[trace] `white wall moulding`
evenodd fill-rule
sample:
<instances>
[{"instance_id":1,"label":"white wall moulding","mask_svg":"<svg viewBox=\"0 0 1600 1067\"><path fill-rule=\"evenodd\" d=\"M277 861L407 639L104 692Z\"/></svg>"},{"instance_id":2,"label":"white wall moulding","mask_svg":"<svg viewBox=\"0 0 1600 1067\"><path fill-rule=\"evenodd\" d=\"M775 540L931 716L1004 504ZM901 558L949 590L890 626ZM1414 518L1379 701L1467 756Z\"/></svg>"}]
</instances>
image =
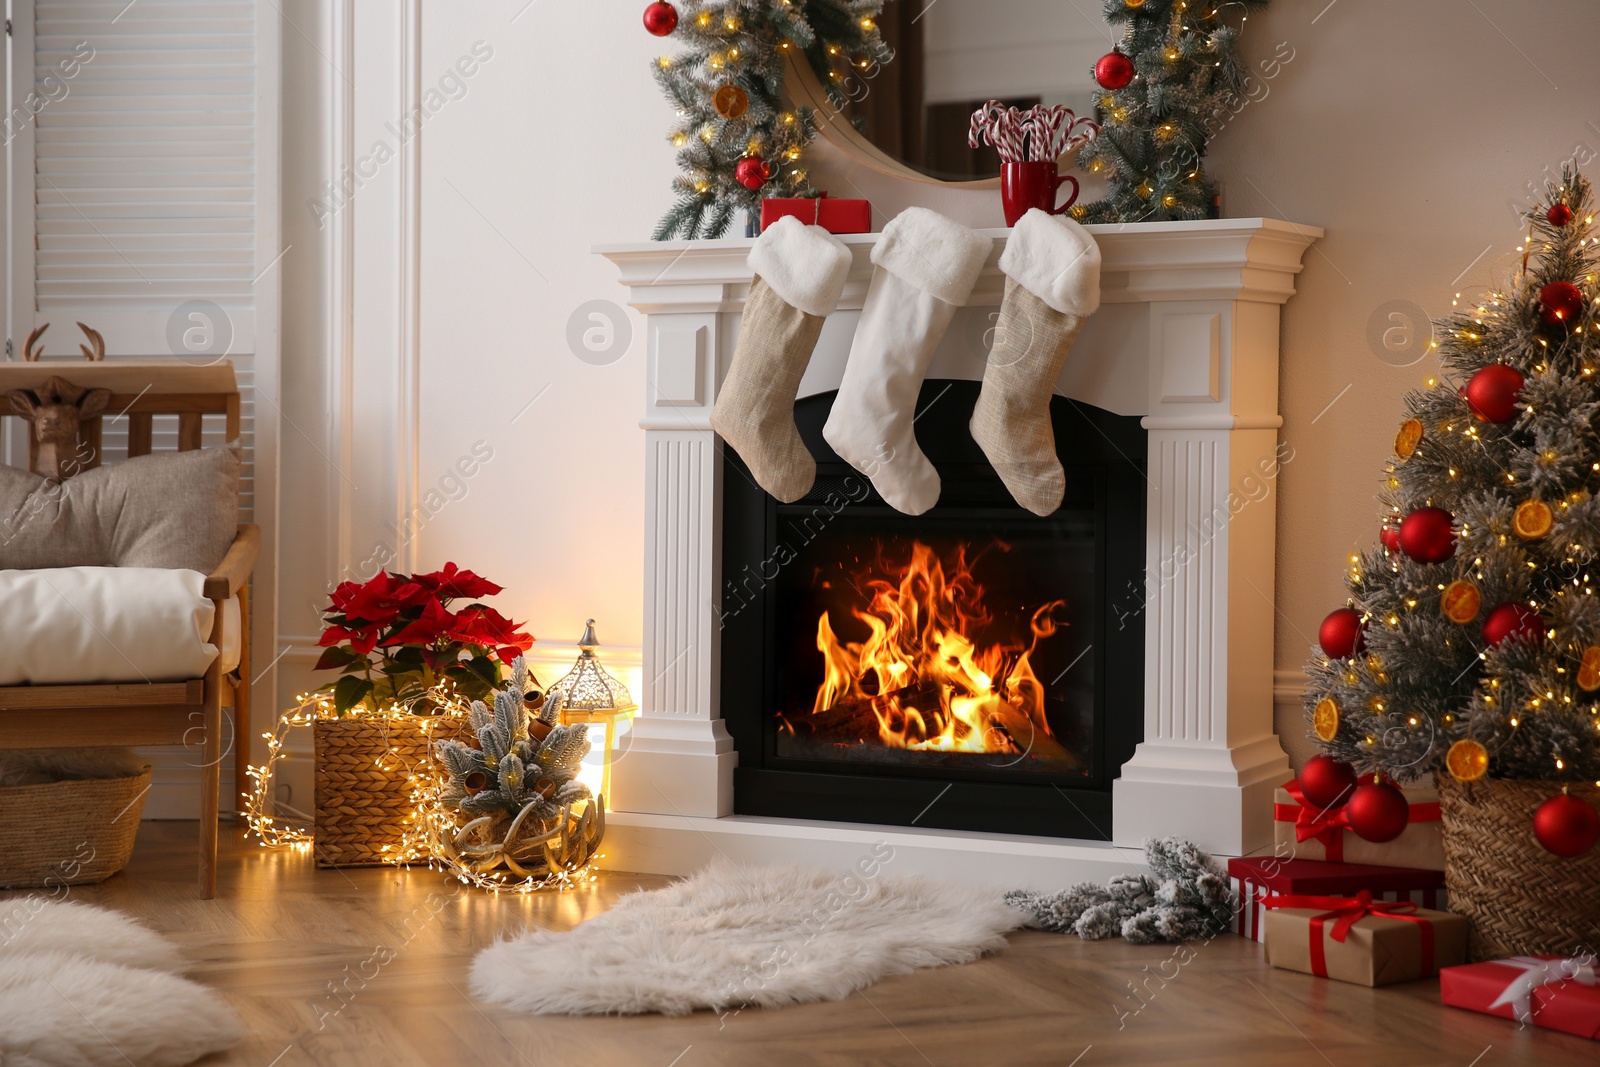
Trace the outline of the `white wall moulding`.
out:
<instances>
[{"instance_id":1,"label":"white wall moulding","mask_svg":"<svg viewBox=\"0 0 1600 1067\"><path fill-rule=\"evenodd\" d=\"M1278 429L1279 309L1292 295L1303 254L1323 231L1271 218L1089 227L1102 252L1102 308L1086 323L1057 385L1058 394L1141 420L1150 435L1146 581L1141 596L1146 629L1145 738L1113 786L1113 840L1132 849L1150 835L1181 834L1222 855L1243 855L1271 841L1271 790L1289 776L1289 764L1274 732L1273 620ZM616 264L632 305L647 317L649 380L642 424L647 438L646 586L641 710L616 780L608 863L620 869L685 873L687 858L711 841L731 855L759 858L798 846L812 862L847 866L859 852L862 835L900 840L929 868L949 874L964 856L1009 857L978 865L999 880L1101 876L1125 868L1126 855L1103 844L731 816L734 752L719 705L720 451L708 420L718 384L730 361L750 278L747 239L601 246L594 251ZM969 306L961 310L931 362L929 378L982 380L988 329L1004 288L997 261L1009 231L1001 229ZM841 236L854 258L839 310L829 317L798 394L803 398L838 388L869 279L875 234Z\"/></svg>"}]
</instances>

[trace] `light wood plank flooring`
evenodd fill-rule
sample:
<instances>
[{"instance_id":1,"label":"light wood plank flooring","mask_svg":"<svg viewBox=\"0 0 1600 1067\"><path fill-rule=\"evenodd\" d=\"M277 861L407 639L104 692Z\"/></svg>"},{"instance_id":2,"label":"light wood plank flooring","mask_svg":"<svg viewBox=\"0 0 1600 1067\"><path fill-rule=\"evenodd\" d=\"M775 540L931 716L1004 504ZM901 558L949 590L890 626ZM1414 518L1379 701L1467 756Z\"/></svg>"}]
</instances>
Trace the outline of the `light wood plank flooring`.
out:
<instances>
[{"instance_id":1,"label":"light wood plank flooring","mask_svg":"<svg viewBox=\"0 0 1600 1067\"><path fill-rule=\"evenodd\" d=\"M571 893L497 899L455 887L436 872L384 869L318 871L307 856L259 849L225 824L218 899L203 902L195 892L193 823L146 823L131 867L105 884L74 889L72 899L123 909L178 941L194 960L193 978L222 990L254 1031L235 1051L208 1062L273 1067L311 1065L519 1065L697 1067L704 1065L911 1065L917 1067L1029 1064L1082 1067L1167 1064L1284 1067L1480 1067L1600 1063L1600 1044L1440 1006L1436 981L1373 990L1268 968L1257 944L1229 934L1195 948L1193 959L1178 967L1175 946L1135 946L1030 932L1013 935L1007 950L975 963L892 978L840 1002L677 1018L523 1017L475 1004L467 995L466 971L475 950L526 925L565 930L633 889L664 884L662 878L606 873L594 887ZM1145 987L1143 1009L1129 983Z\"/></svg>"}]
</instances>

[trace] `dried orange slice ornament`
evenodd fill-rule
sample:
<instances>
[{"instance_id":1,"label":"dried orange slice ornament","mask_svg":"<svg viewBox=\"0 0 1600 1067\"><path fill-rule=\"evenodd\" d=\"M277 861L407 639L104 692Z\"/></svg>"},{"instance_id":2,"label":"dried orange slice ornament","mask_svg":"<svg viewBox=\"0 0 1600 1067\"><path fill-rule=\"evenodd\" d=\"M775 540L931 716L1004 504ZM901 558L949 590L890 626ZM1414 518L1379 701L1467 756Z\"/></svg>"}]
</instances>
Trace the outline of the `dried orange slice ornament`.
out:
<instances>
[{"instance_id":1,"label":"dried orange slice ornament","mask_svg":"<svg viewBox=\"0 0 1600 1067\"><path fill-rule=\"evenodd\" d=\"M726 119L733 120L742 117L749 108L749 98L745 90L735 84L724 84L713 93L713 105L718 114Z\"/></svg>"},{"instance_id":2,"label":"dried orange slice ornament","mask_svg":"<svg viewBox=\"0 0 1600 1067\"><path fill-rule=\"evenodd\" d=\"M1441 594L1440 606L1442 614L1451 621L1463 625L1471 622L1476 619L1481 608L1482 601L1480 592L1472 583L1463 579L1458 579L1448 584Z\"/></svg>"},{"instance_id":3,"label":"dried orange slice ornament","mask_svg":"<svg viewBox=\"0 0 1600 1067\"><path fill-rule=\"evenodd\" d=\"M1592 692L1600 688L1600 647L1590 646L1585 649L1581 659L1580 667L1577 677L1577 683L1581 689L1587 692Z\"/></svg>"},{"instance_id":4,"label":"dried orange slice ornament","mask_svg":"<svg viewBox=\"0 0 1600 1067\"><path fill-rule=\"evenodd\" d=\"M1549 505L1537 499L1530 499L1519 504L1514 514L1513 525L1514 532L1520 537L1529 540L1542 538L1550 532L1553 526L1553 512Z\"/></svg>"},{"instance_id":5,"label":"dried orange slice ornament","mask_svg":"<svg viewBox=\"0 0 1600 1067\"><path fill-rule=\"evenodd\" d=\"M1458 781L1467 782L1475 781L1483 777L1487 772L1489 760L1486 748L1476 740L1463 739L1454 743L1447 752L1445 761L1448 772Z\"/></svg>"},{"instance_id":6,"label":"dried orange slice ornament","mask_svg":"<svg viewBox=\"0 0 1600 1067\"><path fill-rule=\"evenodd\" d=\"M1325 697L1317 705L1313 713L1313 724L1314 732L1319 739L1325 742L1332 742L1336 737L1340 722L1340 713L1338 705L1332 697Z\"/></svg>"},{"instance_id":7,"label":"dried orange slice ornament","mask_svg":"<svg viewBox=\"0 0 1600 1067\"><path fill-rule=\"evenodd\" d=\"M1424 431L1422 423L1416 419L1407 419L1401 423L1396 436L1394 447L1396 455L1402 459L1410 458L1423 439Z\"/></svg>"}]
</instances>

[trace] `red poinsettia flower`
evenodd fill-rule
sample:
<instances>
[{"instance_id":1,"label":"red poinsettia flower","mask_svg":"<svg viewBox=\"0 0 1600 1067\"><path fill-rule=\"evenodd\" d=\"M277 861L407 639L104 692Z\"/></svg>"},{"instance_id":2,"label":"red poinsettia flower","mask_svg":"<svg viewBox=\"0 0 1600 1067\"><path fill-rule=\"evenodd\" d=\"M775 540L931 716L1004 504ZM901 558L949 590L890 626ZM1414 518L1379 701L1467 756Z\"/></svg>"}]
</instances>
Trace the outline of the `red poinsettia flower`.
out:
<instances>
[{"instance_id":1,"label":"red poinsettia flower","mask_svg":"<svg viewBox=\"0 0 1600 1067\"><path fill-rule=\"evenodd\" d=\"M334 613L343 614L347 612L355 596L362 586L358 583L351 581L345 581L340 583L330 595L330 603Z\"/></svg>"},{"instance_id":2,"label":"red poinsettia flower","mask_svg":"<svg viewBox=\"0 0 1600 1067\"><path fill-rule=\"evenodd\" d=\"M328 647L348 642L353 652L363 655L371 652L376 644L382 626L374 625L352 628L332 624L322 634L319 639L319 646Z\"/></svg>"},{"instance_id":3,"label":"red poinsettia flower","mask_svg":"<svg viewBox=\"0 0 1600 1067\"><path fill-rule=\"evenodd\" d=\"M520 629L520 625L504 617L492 608L475 606L461 612L450 634L452 638L468 643L495 649L495 655L506 663L513 662L518 655L530 648L534 638Z\"/></svg>"},{"instance_id":4,"label":"red poinsettia flower","mask_svg":"<svg viewBox=\"0 0 1600 1067\"><path fill-rule=\"evenodd\" d=\"M415 606L431 594L422 585L406 578L381 571L366 583L345 594L342 611L349 619L384 625L394 622L402 610ZM334 592L338 593L351 583L344 583Z\"/></svg>"},{"instance_id":5,"label":"red poinsettia flower","mask_svg":"<svg viewBox=\"0 0 1600 1067\"><path fill-rule=\"evenodd\" d=\"M460 598L475 599L500 593L504 588L468 570L461 569L453 562L447 562L443 569L427 574L414 576L413 580L436 593L441 599Z\"/></svg>"},{"instance_id":6,"label":"red poinsettia flower","mask_svg":"<svg viewBox=\"0 0 1600 1067\"><path fill-rule=\"evenodd\" d=\"M451 631L457 621L457 617L445 609L437 598L431 598L425 604L421 615L388 639L390 644L424 645L432 643Z\"/></svg>"}]
</instances>

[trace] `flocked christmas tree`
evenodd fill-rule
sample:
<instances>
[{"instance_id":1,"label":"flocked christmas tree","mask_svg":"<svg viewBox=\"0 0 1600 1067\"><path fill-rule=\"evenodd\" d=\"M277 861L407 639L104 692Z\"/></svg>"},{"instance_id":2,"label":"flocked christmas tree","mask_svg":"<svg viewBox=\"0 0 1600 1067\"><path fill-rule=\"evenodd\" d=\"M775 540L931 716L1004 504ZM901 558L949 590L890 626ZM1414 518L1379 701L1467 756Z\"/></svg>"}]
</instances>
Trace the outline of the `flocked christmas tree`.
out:
<instances>
[{"instance_id":1,"label":"flocked christmas tree","mask_svg":"<svg viewBox=\"0 0 1600 1067\"><path fill-rule=\"evenodd\" d=\"M1326 753L1361 773L1412 782L1443 771L1467 782L1482 777L1578 782L1600 779L1600 484L1600 316L1596 312L1596 241L1590 185L1570 166L1529 214L1529 234L1520 269L1507 287L1452 315L1436 331L1442 374L1408 397L1383 492L1382 546L1352 558L1348 576L1351 602L1325 619L1310 669L1307 716Z\"/></svg>"},{"instance_id":2,"label":"flocked christmas tree","mask_svg":"<svg viewBox=\"0 0 1600 1067\"><path fill-rule=\"evenodd\" d=\"M1268 0L1105 0L1106 21L1127 26L1119 47L1096 63L1095 78L1104 92L1100 99L1101 134L1079 151L1078 162L1083 169L1108 179L1106 198L1072 208L1073 217L1086 222L1134 222L1206 218L1216 192L1202 165L1208 140L1233 111L1245 92L1246 72L1236 53L1241 28L1224 17L1264 7Z\"/></svg>"},{"instance_id":3,"label":"flocked christmas tree","mask_svg":"<svg viewBox=\"0 0 1600 1067\"><path fill-rule=\"evenodd\" d=\"M684 47L676 54L657 58L653 72L677 112L669 137L677 152L681 174L672 182L678 198L655 229L654 239L721 237L740 214L758 214L762 198L813 195L806 168L805 149L816 133L816 119L810 108L785 106L781 98L786 60L798 53L815 70L835 106L843 106L853 87L893 56L875 25L882 0L693 0L677 8L663 0L657 0L645 10L645 28L657 36L671 37Z\"/></svg>"}]
</instances>

